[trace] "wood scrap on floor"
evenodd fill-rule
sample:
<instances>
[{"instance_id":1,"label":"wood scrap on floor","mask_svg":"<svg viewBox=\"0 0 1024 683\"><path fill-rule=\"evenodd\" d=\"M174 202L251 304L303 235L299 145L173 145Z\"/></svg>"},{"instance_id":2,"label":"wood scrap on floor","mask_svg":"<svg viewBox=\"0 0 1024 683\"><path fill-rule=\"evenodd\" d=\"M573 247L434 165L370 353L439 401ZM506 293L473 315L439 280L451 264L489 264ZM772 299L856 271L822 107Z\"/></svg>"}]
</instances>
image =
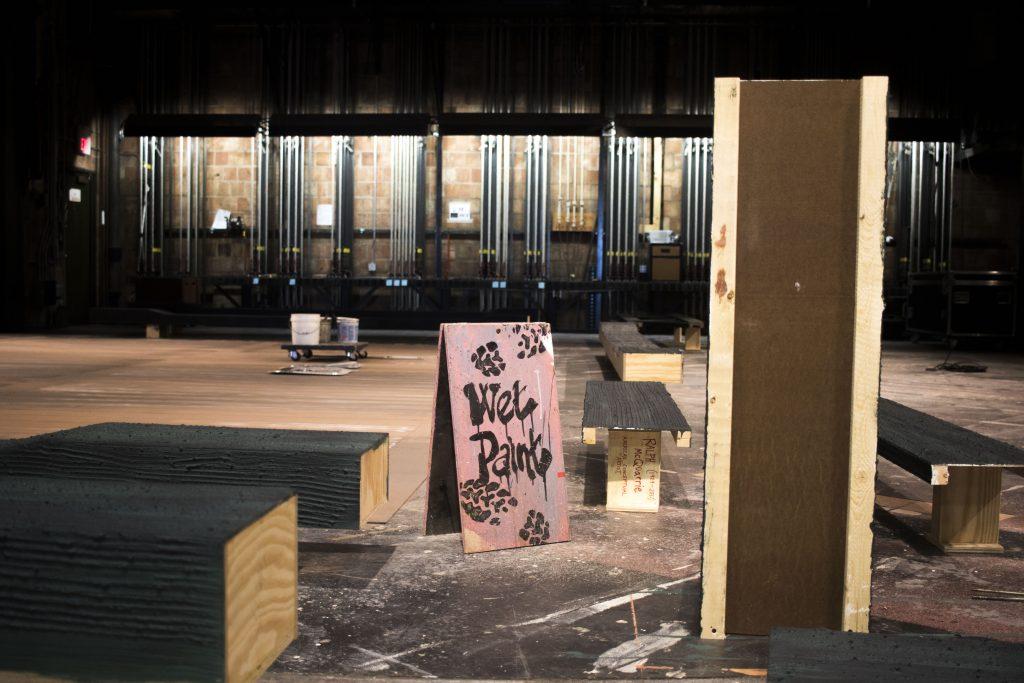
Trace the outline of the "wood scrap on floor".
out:
<instances>
[{"instance_id":1,"label":"wood scrap on floor","mask_svg":"<svg viewBox=\"0 0 1024 683\"><path fill-rule=\"evenodd\" d=\"M294 364L275 370L270 371L270 374L285 375L337 376L344 376L361 367L358 361L343 361L342 362L326 363L308 363Z\"/></svg>"}]
</instances>

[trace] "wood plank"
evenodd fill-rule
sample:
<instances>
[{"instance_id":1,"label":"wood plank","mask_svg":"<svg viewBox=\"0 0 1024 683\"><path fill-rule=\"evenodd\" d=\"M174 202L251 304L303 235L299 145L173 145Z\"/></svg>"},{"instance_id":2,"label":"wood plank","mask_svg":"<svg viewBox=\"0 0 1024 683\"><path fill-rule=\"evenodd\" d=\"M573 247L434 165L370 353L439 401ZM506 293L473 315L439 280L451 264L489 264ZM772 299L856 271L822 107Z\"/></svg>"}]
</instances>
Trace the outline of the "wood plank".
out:
<instances>
[{"instance_id":1,"label":"wood plank","mask_svg":"<svg viewBox=\"0 0 1024 683\"><path fill-rule=\"evenodd\" d=\"M661 431L609 430L607 466L607 491L606 506L608 510L630 512L658 512L660 497L661 446Z\"/></svg>"},{"instance_id":2,"label":"wood plank","mask_svg":"<svg viewBox=\"0 0 1024 683\"><path fill-rule=\"evenodd\" d=\"M850 413L849 464L843 595L842 630L866 633L870 614L872 533L870 528L873 512L876 474L877 412L881 365L881 336L884 233L884 198L886 174L886 139L888 78L883 77L864 77L860 83L860 123L858 165L857 214L854 312L854 329L852 368L853 375L849 408Z\"/></svg>"},{"instance_id":3,"label":"wood plank","mask_svg":"<svg viewBox=\"0 0 1024 683\"><path fill-rule=\"evenodd\" d=\"M741 93L740 79L715 79L714 156L712 210L712 241L711 270L714 282L710 296L705 465L705 483L702 560L701 638L725 638L726 588L732 428L734 327L735 323L735 281L740 97Z\"/></svg>"},{"instance_id":4,"label":"wood plank","mask_svg":"<svg viewBox=\"0 0 1024 683\"><path fill-rule=\"evenodd\" d=\"M869 634L837 632L820 629L784 629L772 630L769 646L768 681L802 680L908 680L931 681L968 680L1017 680L1024 667L1024 648L1015 643L947 634Z\"/></svg>"},{"instance_id":5,"label":"wood plank","mask_svg":"<svg viewBox=\"0 0 1024 683\"><path fill-rule=\"evenodd\" d=\"M375 448L364 452L361 457L360 472L359 517L360 526L365 524L373 511L387 501L389 493L389 444L386 438Z\"/></svg>"},{"instance_id":6,"label":"wood plank","mask_svg":"<svg viewBox=\"0 0 1024 683\"><path fill-rule=\"evenodd\" d=\"M387 435L379 433L230 428L180 425L159 425L104 423L17 440L0 445L0 472L9 476L35 476L144 481L172 483L264 485L289 487L299 495L299 525L327 528L358 528L368 511L360 502L363 454L383 447L386 459Z\"/></svg>"},{"instance_id":7,"label":"wood plank","mask_svg":"<svg viewBox=\"0 0 1024 683\"><path fill-rule=\"evenodd\" d=\"M723 354L710 355L706 515L720 511L722 474L710 453L719 428L728 429L728 530L724 557L716 548L705 561L705 571L725 572L724 627L728 633L765 634L775 625L866 629L870 558L869 521L873 504L875 402L879 373L880 320L874 320L881 300L881 224L876 213L884 175L884 80L874 81L740 82L737 157L722 159L717 138L715 173L736 174L735 194L726 180L724 201L735 196L736 229L730 234L727 220L714 218L715 239L735 242L735 263L731 279L720 250L712 268L712 316L721 315L722 302L735 297L732 344L711 325L712 350L720 343ZM724 384L712 378L723 362L732 401L728 418L713 414ZM721 595L709 595L705 578L705 601L720 609Z\"/></svg>"},{"instance_id":8,"label":"wood plank","mask_svg":"<svg viewBox=\"0 0 1024 683\"><path fill-rule=\"evenodd\" d=\"M225 580L225 668L227 681L252 681L260 677L281 653L297 636L297 504L294 496L279 505L228 541L224 550Z\"/></svg>"},{"instance_id":9,"label":"wood plank","mask_svg":"<svg viewBox=\"0 0 1024 683\"><path fill-rule=\"evenodd\" d=\"M33 478L0 477L0 596L0 668L85 679L252 680L273 661L295 636L297 587L295 497L285 489Z\"/></svg>"},{"instance_id":10,"label":"wood plank","mask_svg":"<svg viewBox=\"0 0 1024 683\"><path fill-rule=\"evenodd\" d=\"M951 467L949 483L943 486L933 486L932 521L930 540L945 552L1002 552L1003 548L999 543L999 519L1002 475L1001 468L969 467Z\"/></svg>"}]
</instances>

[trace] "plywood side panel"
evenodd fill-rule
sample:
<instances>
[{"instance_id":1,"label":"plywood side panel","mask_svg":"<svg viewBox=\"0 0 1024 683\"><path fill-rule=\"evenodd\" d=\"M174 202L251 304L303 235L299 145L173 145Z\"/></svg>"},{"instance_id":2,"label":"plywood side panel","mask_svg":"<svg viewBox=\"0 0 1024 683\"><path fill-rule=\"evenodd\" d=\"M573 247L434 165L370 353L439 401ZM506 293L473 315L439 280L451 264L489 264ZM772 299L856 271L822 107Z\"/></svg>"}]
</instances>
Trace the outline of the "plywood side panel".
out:
<instances>
[{"instance_id":1,"label":"plywood side panel","mask_svg":"<svg viewBox=\"0 0 1024 683\"><path fill-rule=\"evenodd\" d=\"M702 553L701 635L705 638L721 638L725 637L726 572L728 537L729 492L733 381L732 365L736 290L735 286L738 148L740 79L716 79L714 128L715 158L713 173L711 274L713 280L710 298L705 467L705 498Z\"/></svg>"},{"instance_id":2,"label":"plywood side panel","mask_svg":"<svg viewBox=\"0 0 1024 683\"><path fill-rule=\"evenodd\" d=\"M716 123L708 409L702 635L766 634L775 626L865 629L870 583L870 519L874 477L874 426L877 397L881 283L881 192L884 182L885 119L885 78L865 81L717 82Z\"/></svg>"},{"instance_id":3,"label":"plywood side panel","mask_svg":"<svg viewBox=\"0 0 1024 683\"><path fill-rule=\"evenodd\" d=\"M859 86L858 82L743 82L739 132L736 327L733 354L734 377L726 614L728 633L766 635L773 626L841 628L849 458L854 321L859 129Z\"/></svg>"}]
</instances>

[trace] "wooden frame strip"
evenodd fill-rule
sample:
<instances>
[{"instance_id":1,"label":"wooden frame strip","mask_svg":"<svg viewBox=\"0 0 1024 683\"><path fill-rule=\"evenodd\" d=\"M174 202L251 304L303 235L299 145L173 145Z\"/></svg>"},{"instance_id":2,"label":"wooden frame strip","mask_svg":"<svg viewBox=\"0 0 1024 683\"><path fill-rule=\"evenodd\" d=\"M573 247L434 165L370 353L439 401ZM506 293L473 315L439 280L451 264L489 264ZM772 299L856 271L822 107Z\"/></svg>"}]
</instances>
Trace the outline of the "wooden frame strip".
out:
<instances>
[{"instance_id":1,"label":"wooden frame strip","mask_svg":"<svg viewBox=\"0 0 1024 683\"><path fill-rule=\"evenodd\" d=\"M715 82L715 111L714 124L715 158L713 179L711 272L712 282L710 297L705 474L705 495L702 570L701 638L725 638L726 577L733 380L732 363L735 305L735 282L738 173L738 143L740 96L740 78L717 78Z\"/></svg>"},{"instance_id":2,"label":"wooden frame strip","mask_svg":"<svg viewBox=\"0 0 1024 683\"><path fill-rule=\"evenodd\" d=\"M860 115L857 236L855 314L851 396L851 431L843 597L842 630L867 632L870 607L872 533L870 529L875 489L877 441L877 409L880 379L880 357L884 232L884 195L886 168L886 139L888 79L884 77L864 77L860 85Z\"/></svg>"}]
</instances>

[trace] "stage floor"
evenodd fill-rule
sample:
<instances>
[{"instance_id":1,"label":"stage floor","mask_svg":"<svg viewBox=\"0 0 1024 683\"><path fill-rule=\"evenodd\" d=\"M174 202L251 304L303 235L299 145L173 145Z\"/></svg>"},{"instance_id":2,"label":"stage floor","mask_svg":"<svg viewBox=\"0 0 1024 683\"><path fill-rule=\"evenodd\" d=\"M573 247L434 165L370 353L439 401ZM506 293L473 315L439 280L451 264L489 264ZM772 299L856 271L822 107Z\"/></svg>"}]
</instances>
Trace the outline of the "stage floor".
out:
<instances>
[{"instance_id":1,"label":"stage floor","mask_svg":"<svg viewBox=\"0 0 1024 683\"><path fill-rule=\"evenodd\" d=\"M687 353L682 384L667 385L693 427L692 447L684 449L664 440L661 509L657 514L607 512L604 507L604 436L593 447L581 444L579 429L586 380L616 377L594 336L555 337L572 535L569 543L465 556L457 535L422 537L423 490L433 394L436 341L416 336L369 335L369 356L358 370L340 377L272 375L271 371L291 364L276 338L231 339L200 336L155 340L106 334L0 335L0 438L13 438L107 420L301 429L385 431L391 435L393 501L373 517L380 522L362 531L300 530L300 635L266 674L268 680L377 676L419 678L741 677L762 675L767 663L767 638L743 637L701 642L698 637L706 353ZM884 461L879 462L874 534L871 630L881 632L961 633L1024 643L1020 603L971 600L973 588L1020 590L1024 555L1024 477L1003 473L1002 556L940 555L919 537L930 520L930 486ZM990 366L982 375L925 371L946 356L940 347L887 344L883 352L882 395L996 438L1024 447L1024 356L1000 353L958 352L951 359L979 361Z\"/></svg>"}]
</instances>

